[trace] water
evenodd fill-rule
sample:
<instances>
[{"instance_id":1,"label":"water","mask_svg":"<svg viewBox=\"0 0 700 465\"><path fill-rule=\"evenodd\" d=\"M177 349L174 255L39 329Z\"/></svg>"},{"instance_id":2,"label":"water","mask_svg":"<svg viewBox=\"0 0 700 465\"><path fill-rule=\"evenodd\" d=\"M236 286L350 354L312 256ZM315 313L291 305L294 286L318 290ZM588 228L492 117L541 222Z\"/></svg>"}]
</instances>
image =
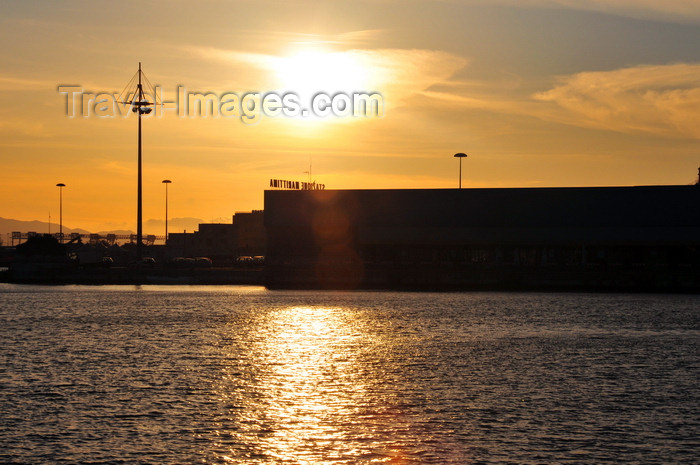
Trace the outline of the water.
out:
<instances>
[{"instance_id":1,"label":"water","mask_svg":"<svg viewBox=\"0 0 700 465\"><path fill-rule=\"evenodd\" d=\"M493 293L287 292L251 287L161 287L155 286L49 287L0 284L0 463L124 463L345 464L368 463L413 464L526 463L697 463L700 455L700 296Z\"/></svg>"}]
</instances>

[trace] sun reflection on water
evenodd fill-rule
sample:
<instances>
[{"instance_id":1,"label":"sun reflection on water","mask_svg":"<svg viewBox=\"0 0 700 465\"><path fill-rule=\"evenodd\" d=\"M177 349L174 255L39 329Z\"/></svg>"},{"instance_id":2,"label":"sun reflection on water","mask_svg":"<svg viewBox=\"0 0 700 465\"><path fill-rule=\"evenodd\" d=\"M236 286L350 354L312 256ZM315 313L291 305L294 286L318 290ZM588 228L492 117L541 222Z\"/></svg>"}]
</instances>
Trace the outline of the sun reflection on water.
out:
<instances>
[{"instance_id":1,"label":"sun reflection on water","mask_svg":"<svg viewBox=\"0 0 700 465\"><path fill-rule=\"evenodd\" d=\"M247 351L240 360L226 370L225 381L221 386L221 399L233 421L222 425L220 447L229 445L230 455L245 456L253 463L356 463L358 459L365 463L400 462L400 447L389 450L376 450L377 427L386 421L393 424L393 409L381 404L386 401L373 384L382 383L381 374L375 373L365 358L378 339L364 332L361 323L350 310L330 307L289 307L274 311L259 319L242 334ZM385 417L381 423L371 419L379 415Z\"/></svg>"},{"instance_id":2,"label":"sun reflection on water","mask_svg":"<svg viewBox=\"0 0 700 465\"><path fill-rule=\"evenodd\" d=\"M279 329L265 341L267 365L270 370L261 387L269 396L270 414L275 417L278 426L266 442L271 452L276 449L278 458L285 459L289 451L298 451L312 441L318 449L344 440L345 432L337 418L351 415L353 395L361 395L362 386L354 379L351 354L358 337L346 323L342 309L297 307L280 311L271 323Z\"/></svg>"}]
</instances>

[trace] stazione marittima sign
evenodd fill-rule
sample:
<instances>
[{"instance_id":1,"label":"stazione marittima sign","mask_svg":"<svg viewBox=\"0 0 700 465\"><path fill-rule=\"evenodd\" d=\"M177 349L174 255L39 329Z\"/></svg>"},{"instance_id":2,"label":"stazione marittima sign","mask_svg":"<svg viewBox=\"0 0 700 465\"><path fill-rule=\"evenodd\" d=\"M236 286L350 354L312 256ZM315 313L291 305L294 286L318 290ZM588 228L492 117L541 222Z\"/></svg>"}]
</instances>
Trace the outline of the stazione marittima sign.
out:
<instances>
[{"instance_id":1,"label":"stazione marittima sign","mask_svg":"<svg viewBox=\"0 0 700 465\"><path fill-rule=\"evenodd\" d=\"M274 179L270 179L269 187L274 188L282 189L299 190L325 190L325 184L320 184L315 182L305 182L285 180Z\"/></svg>"}]
</instances>

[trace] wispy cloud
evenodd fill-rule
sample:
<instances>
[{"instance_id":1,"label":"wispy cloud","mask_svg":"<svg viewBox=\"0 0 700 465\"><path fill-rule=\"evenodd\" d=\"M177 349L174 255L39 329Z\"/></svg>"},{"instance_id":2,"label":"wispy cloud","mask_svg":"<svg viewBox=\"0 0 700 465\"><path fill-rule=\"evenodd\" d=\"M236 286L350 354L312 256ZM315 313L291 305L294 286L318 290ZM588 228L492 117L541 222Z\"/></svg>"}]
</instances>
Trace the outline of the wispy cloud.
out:
<instances>
[{"instance_id":1,"label":"wispy cloud","mask_svg":"<svg viewBox=\"0 0 700 465\"><path fill-rule=\"evenodd\" d=\"M52 135L46 128L42 122L33 120L15 118L11 119L0 119L0 134L12 135L14 137L21 135L26 137L46 139ZM13 145L14 139L9 145ZM4 142L7 142L7 138L5 138Z\"/></svg>"},{"instance_id":2,"label":"wispy cloud","mask_svg":"<svg viewBox=\"0 0 700 465\"><path fill-rule=\"evenodd\" d=\"M413 49L408 50L396 49L384 49L382 50L357 50L349 52L355 54L361 62L366 63L376 76L378 81L377 90L385 93L385 97L394 103L400 105L412 96L423 92L436 85L445 83L459 70L467 66L468 60L462 57L442 51Z\"/></svg>"},{"instance_id":3,"label":"wispy cloud","mask_svg":"<svg viewBox=\"0 0 700 465\"><path fill-rule=\"evenodd\" d=\"M473 83L459 82L422 92L438 111L442 109L465 112L471 110L514 116L532 117L553 123L625 133L640 133L675 138L700 138L700 64L679 63L667 65L648 65L596 72L582 72L557 78L557 84L547 90L534 93L495 82Z\"/></svg>"},{"instance_id":4,"label":"wispy cloud","mask_svg":"<svg viewBox=\"0 0 700 465\"><path fill-rule=\"evenodd\" d=\"M355 48L359 46L365 46L379 42L387 35L387 31L383 29L366 29L326 35L318 34L303 34L283 32L279 34L286 36L290 43L295 44L309 44L313 45L320 44L329 44L345 48Z\"/></svg>"},{"instance_id":5,"label":"wispy cloud","mask_svg":"<svg viewBox=\"0 0 700 465\"><path fill-rule=\"evenodd\" d=\"M56 88L56 82L20 78L4 75L0 75L0 91L10 92L25 91L31 91L52 89Z\"/></svg>"},{"instance_id":6,"label":"wispy cloud","mask_svg":"<svg viewBox=\"0 0 700 465\"><path fill-rule=\"evenodd\" d=\"M539 101L555 104L558 110L547 116L575 125L601 128L624 132L645 132L671 136L700 138L700 64L675 64L663 66L642 66L603 72L585 72L561 78L561 83L550 90L536 94L534 98Z\"/></svg>"},{"instance_id":7,"label":"wispy cloud","mask_svg":"<svg viewBox=\"0 0 700 465\"><path fill-rule=\"evenodd\" d=\"M666 0L662 2L657 0L544 0L544 3L552 3L575 9L597 11L624 16L648 19L659 19L684 22L695 22L700 21L700 3L696 0Z\"/></svg>"},{"instance_id":8,"label":"wispy cloud","mask_svg":"<svg viewBox=\"0 0 700 465\"><path fill-rule=\"evenodd\" d=\"M579 10L600 12L619 16L684 23L695 23L700 22L700 3L696 0L667 0L663 1L653 0L487 0L443 0L450 3L458 3L470 5L489 4L500 4L519 7L556 8L565 8Z\"/></svg>"}]
</instances>

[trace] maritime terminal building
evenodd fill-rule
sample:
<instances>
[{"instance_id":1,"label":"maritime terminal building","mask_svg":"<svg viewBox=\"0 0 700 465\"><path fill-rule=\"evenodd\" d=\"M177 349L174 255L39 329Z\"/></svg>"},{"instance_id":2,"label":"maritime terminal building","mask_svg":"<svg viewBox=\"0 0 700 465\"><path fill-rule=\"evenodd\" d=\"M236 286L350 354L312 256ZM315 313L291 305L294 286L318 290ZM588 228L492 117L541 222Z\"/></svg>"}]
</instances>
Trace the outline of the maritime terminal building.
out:
<instances>
[{"instance_id":1,"label":"maritime terminal building","mask_svg":"<svg viewBox=\"0 0 700 465\"><path fill-rule=\"evenodd\" d=\"M266 285L271 288L317 288L340 289L377 288L412 289L512 289L678 291L696 292L700 290L700 185L627 187L387 190L269 190L265 192L264 218L267 234Z\"/></svg>"}]
</instances>

